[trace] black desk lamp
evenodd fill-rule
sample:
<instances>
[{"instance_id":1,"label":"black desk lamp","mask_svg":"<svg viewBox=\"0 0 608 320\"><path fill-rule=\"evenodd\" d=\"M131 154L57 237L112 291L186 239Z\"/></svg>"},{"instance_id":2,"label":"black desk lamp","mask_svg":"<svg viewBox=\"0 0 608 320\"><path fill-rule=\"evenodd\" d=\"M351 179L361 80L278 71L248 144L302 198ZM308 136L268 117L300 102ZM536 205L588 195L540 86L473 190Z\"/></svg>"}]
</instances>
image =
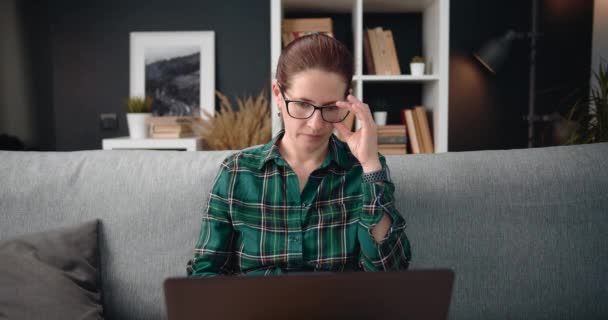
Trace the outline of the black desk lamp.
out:
<instances>
[{"instance_id":1,"label":"black desk lamp","mask_svg":"<svg viewBox=\"0 0 608 320\"><path fill-rule=\"evenodd\" d=\"M545 116L541 117L535 115L535 80L536 76L535 72L536 62L536 46L537 38L542 35L538 31L538 0L532 0L532 31L527 33L521 32L516 32L512 30L507 31L503 36L493 39L484 44L478 52L474 53L475 58L490 71L494 74L499 70L500 66L504 63L508 56L512 42L517 39L530 39L529 83L528 115L523 119L528 121L528 148L534 147L534 121L544 120Z\"/></svg>"}]
</instances>

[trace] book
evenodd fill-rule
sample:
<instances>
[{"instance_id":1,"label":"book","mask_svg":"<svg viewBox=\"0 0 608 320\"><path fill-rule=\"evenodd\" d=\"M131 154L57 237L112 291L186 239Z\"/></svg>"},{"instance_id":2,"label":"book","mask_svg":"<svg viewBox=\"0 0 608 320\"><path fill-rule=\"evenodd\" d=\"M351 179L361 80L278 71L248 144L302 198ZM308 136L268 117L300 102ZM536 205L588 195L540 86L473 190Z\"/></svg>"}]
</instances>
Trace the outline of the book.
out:
<instances>
[{"instance_id":1,"label":"book","mask_svg":"<svg viewBox=\"0 0 608 320\"><path fill-rule=\"evenodd\" d=\"M291 32L282 32L283 47L285 47L290 43L296 39L310 34L317 33L316 31L295 31ZM331 37L334 37L333 33L325 32L321 32L324 34Z\"/></svg>"},{"instance_id":2,"label":"book","mask_svg":"<svg viewBox=\"0 0 608 320\"><path fill-rule=\"evenodd\" d=\"M378 143L379 145L384 144L406 144L407 142L407 136L405 135L396 135L394 136L378 136Z\"/></svg>"},{"instance_id":3,"label":"book","mask_svg":"<svg viewBox=\"0 0 608 320\"><path fill-rule=\"evenodd\" d=\"M374 59L376 71L376 74L383 75L389 75L391 74L386 47L385 38L383 30L381 27L375 27L373 31L379 59L379 62Z\"/></svg>"},{"instance_id":4,"label":"book","mask_svg":"<svg viewBox=\"0 0 608 320\"><path fill-rule=\"evenodd\" d=\"M151 132L162 133L189 132L193 131L191 125L183 124L176 124L174 125L152 125L151 128Z\"/></svg>"},{"instance_id":5,"label":"book","mask_svg":"<svg viewBox=\"0 0 608 320\"><path fill-rule=\"evenodd\" d=\"M365 60L367 68L367 74L373 75L376 74L371 50L371 46L369 40L369 36L368 32L364 32L363 40L364 46L363 48Z\"/></svg>"},{"instance_id":6,"label":"book","mask_svg":"<svg viewBox=\"0 0 608 320\"><path fill-rule=\"evenodd\" d=\"M374 70L376 75L381 74L384 69L383 64L383 59L381 55L380 45L378 43L379 40L376 34L375 29L367 29L367 32L369 40L372 57L372 59L374 66Z\"/></svg>"},{"instance_id":7,"label":"book","mask_svg":"<svg viewBox=\"0 0 608 320\"><path fill-rule=\"evenodd\" d=\"M292 40L290 37L291 32L282 32L282 39L283 47L287 46Z\"/></svg>"},{"instance_id":8,"label":"book","mask_svg":"<svg viewBox=\"0 0 608 320\"><path fill-rule=\"evenodd\" d=\"M150 135L151 138L178 138L191 137L193 136L193 132L173 132L175 133L167 132L152 132Z\"/></svg>"},{"instance_id":9,"label":"book","mask_svg":"<svg viewBox=\"0 0 608 320\"><path fill-rule=\"evenodd\" d=\"M393 132L385 133L378 134L378 141L383 141L383 143L396 143L394 142L388 142L391 141L407 141L407 133L397 132L391 133Z\"/></svg>"},{"instance_id":10,"label":"book","mask_svg":"<svg viewBox=\"0 0 608 320\"><path fill-rule=\"evenodd\" d=\"M417 133L416 130L416 126L414 121L413 114L412 110L408 109L405 109L401 112L405 113L405 116L407 129L411 150L413 154L417 154L421 153L420 146Z\"/></svg>"},{"instance_id":11,"label":"book","mask_svg":"<svg viewBox=\"0 0 608 320\"><path fill-rule=\"evenodd\" d=\"M396 50L395 42L393 36L392 30L385 30L384 32L386 47L387 56L387 60L389 63L389 67L391 74L396 75L401 74L401 71Z\"/></svg>"},{"instance_id":12,"label":"book","mask_svg":"<svg viewBox=\"0 0 608 320\"><path fill-rule=\"evenodd\" d=\"M378 137L392 137L396 136L400 137L407 136L407 135L406 131L379 131L378 133Z\"/></svg>"},{"instance_id":13,"label":"book","mask_svg":"<svg viewBox=\"0 0 608 320\"><path fill-rule=\"evenodd\" d=\"M151 125L166 125L185 124L189 124L191 125L194 120L194 116L161 116L157 117L151 117L147 119L146 120L146 124Z\"/></svg>"},{"instance_id":14,"label":"book","mask_svg":"<svg viewBox=\"0 0 608 320\"><path fill-rule=\"evenodd\" d=\"M426 149L426 145L422 139L420 126L420 122L417 115L415 111L415 109L411 109L412 115L413 120L417 137L419 147L422 154L427 153Z\"/></svg>"},{"instance_id":15,"label":"book","mask_svg":"<svg viewBox=\"0 0 608 320\"><path fill-rule=\"evenodd\" d=\"M379 144L379 147L382 147L384 149L399 149L407 147L405 143L401 143L399 144Z\"/></svg>"},{"instance_id":16,"label":"book","mask_svg":"<svg viewBox=\"0 0 608 320\"><path fill-rule=\"evenodd\" d=\"M407 144L398 144L396 145L392 144L388 145L382 144L378 146L378 150L381 154L386 155L402 155L407 154Z\"/></svg>"},{"instance_id":17,"label":"book","mask_svg":"<svg viewBox=\"0 0 608 320\"><path fill-rule=\"evenodd\" d=\"M174 124L152 124L151 127L159 131L181 131L188 130L192 129L192 125L189 123L176 123Z\"/></svg>"},{"instance_id":18,"label":"book","mask_svg":"<svg viewBox=\"0 0 608 320\"><path fill-rule=\"evenodd\" d=\"M406 126L405 124L393 124L389 125L384 125L378 126L379 131L380 130L384 130L388 131L393 130L403 130L407 127Z\"/></svg>"},{"instance_id":19,"label":"book","mask_svg":"<svg viewBox=\"0 0 608 320\"><path fill-rule=\"evenodd\" d=\"M296 39L313 33L322 33L334 38L333 31L332 18L297 18L295 19L283 19L282 24L282 32L283 47L287 46L291 42Z\"/></svg>"},{"instance_id":20,"label":"book","mask_svg":"<svg viewBox=\"0 0 608 320\"><path fill-rule=\"evenodd\" d=\"M323 32L333 33L332 19L328 17L324 18L306 18L284 19L282 21L282 32L288 32L299 31L304 32L308 31Z\"/></svg>"},{"instance_id":21,"label":"book","mask_svg":"<svg viewBox=\"0 0 608 320\"><path fill-rule=\"evenodd\" d=\"M416 106L414 109L415 114L419 124L420 130L420 135L424 144L425 148L425 153L434 153L434 146L431 134L430 132L429 123L425 108L421 106Z\"/></svg>"},{"instance_id":22,"label":"book","mask_svg":"<svg viewBox=\"0 0 608 320\"><path fill-rule=\"evenodd\" d=\"M406 125L386 125L382 126L378 126L378 136L405 136L406 134Z\"/></svg>"}]
</instances>

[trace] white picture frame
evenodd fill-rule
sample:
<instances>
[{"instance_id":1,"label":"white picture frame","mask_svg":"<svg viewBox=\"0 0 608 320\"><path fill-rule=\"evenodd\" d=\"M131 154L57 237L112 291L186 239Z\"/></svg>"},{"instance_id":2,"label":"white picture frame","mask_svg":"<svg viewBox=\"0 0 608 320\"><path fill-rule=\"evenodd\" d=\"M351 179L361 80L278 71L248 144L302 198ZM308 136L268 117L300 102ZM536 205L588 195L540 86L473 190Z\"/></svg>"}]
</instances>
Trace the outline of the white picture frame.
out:
<instances>
[{"instance_id":1,"label":"white picture frame","mask_svg":"<svg viewBox=\"0 0 608 320\"><path fill-rule=\"evenodd\" d=\"M214 31L172 31L168 32L130 32L130 97L141 97L146 96L146 82L151 88L150 75L146 79L146 67L151 65L155 62L163 60L168 61L174 58L184 58L189 57L196 58L196 50L200 53L198 57L200 62L199 76L199 106L201 115L204 110L213 115L215 111L215 36ZM178 103L186 109L194 105L192 93L195 89L196 74L192 72L181 79L186 78L195 87L189 91L189 103ZM153 91L158 95L159 89Z\"/></svg>"}]
</instances>

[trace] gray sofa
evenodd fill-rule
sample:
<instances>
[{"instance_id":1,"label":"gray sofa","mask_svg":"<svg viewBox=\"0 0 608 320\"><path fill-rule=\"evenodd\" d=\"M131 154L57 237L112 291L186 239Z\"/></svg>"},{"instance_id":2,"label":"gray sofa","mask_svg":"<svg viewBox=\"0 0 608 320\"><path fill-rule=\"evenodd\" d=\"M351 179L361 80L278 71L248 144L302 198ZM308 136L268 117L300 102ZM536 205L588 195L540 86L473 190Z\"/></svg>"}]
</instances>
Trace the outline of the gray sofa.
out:
<instances>
[{"instance_id":1,"label":"gray sofa","mask_svg":"<svg viewBox=\"0 0 608 320\"><path fill-rule=\"evenodd\" d=\"M450 312L450 319L608 319L608 144L589 145L518 150L449 153L428 155L389 156L388 161L397 190L398 208L408 222L408 231L413 253L412 269L431 268L451 268L456 276ZM68 153L0 152L0 239L97 218L101 220L101 273L105 317L109 319L161 319L165 317L162 283L167 276L185 276L187 260L192 256L208 191L221 161L230 152L112 151L84 151Z\"/></svg>"}]
</instances>

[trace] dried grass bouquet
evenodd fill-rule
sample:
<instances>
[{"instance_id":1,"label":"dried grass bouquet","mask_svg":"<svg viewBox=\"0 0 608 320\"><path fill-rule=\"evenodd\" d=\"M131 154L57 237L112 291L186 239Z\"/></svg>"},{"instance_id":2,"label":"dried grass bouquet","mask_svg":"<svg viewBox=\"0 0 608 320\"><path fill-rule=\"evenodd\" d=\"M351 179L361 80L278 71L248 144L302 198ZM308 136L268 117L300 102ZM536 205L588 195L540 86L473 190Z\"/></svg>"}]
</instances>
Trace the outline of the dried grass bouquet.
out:
<instances>
[{"instance_id":1,"label":"dried grass bouquet","mask_svg":"<svg viewBox=\"0 0 608 320\"><path fill-rule=\"evenodd\" d=\"M213 115L204 111L198 125L198 131L206 145L206 149L215 150L239 150L247 147L266 143L271 140L271 129L270 106L264 89L256 97L250 96L242 98L236 97L238 109L233 108L231 103L225 95L216 90L216 94L220 101L220 110Z\"/></svg>"}]
</instances>

